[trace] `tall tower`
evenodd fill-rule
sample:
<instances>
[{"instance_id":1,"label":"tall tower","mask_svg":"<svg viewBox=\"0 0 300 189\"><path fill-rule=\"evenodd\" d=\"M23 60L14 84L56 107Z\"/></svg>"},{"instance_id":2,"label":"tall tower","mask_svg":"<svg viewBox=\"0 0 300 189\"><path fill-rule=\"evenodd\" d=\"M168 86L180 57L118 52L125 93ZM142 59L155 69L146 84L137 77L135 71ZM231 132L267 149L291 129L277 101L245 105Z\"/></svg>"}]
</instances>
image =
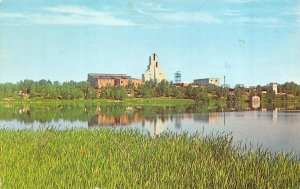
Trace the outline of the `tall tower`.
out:
<instances>
[{"instance_id":1,"label":"tall tower","mask_svg":"<svg viewBox=\"0 0 300 189\"><path fill-rule=\"evenodd\" d=\"M174 78L174 83L176 84L177 83L181 83L181 73L182 72L178 71L176 73L175 71Z\"/></svg>"},{"instance_id":2,"label":"tall tower","mask_svg":"<svg viewBox=\"0 0 300 189\"><path fill-rule=\"evenodd\" d=\"M270 83L270 84L272 88L272 89L275 93L276 95L278 92L278 84L276 83Z\"/></svg>"},{"instance_id":3,"label":"tall tower","mask_svg":"<svg viewBox=\"0 0 300 189\"><path fill-rule=\"evenodd\" d=\"M163 80L168 80L166 76L159 63L158 62L158 57L154 52L149 58L149 65L147 66L147 70L145 72L142 76L143 81L157 80L155 81L160 82Z\"/></svg>"}]
</instances>

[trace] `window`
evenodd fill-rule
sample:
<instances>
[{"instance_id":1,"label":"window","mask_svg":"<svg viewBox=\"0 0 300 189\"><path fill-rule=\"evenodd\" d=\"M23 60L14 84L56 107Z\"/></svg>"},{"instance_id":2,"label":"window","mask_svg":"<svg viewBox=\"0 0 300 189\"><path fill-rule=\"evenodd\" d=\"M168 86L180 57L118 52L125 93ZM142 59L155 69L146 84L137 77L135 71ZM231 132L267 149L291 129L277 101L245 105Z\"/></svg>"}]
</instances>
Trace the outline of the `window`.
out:
<instances>
[{"instance_id":1,"label":"window","mask_svg":"<svg viewBox=\"0 0 300 189\"><path fill-rule=\"evenodd\" d=\"M156 62L156 67L158 67L158 62Z\"/></svg>"}]
</instances>

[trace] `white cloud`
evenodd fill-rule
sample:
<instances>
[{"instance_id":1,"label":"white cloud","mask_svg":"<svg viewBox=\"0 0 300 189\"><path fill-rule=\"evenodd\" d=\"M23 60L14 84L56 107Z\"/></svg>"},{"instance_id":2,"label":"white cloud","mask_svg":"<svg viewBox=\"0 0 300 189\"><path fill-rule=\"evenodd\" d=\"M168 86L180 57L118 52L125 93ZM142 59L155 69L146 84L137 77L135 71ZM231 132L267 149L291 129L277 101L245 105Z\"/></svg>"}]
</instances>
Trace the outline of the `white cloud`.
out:
<instances>
[{"instance_id":1,"label":"white cloud","mask_svg":"<svg viewBox=\"0 0 300 189\"><path fill-rule=\"evenodd\" d=\"M182 22L195 22L212 23L221 23L222 21L222 20L207 13L199 12L190 12L192 13L186 12L178 12L176 13L165 13L159 14L156 16L160 19L171 21Z\"/></svg>"},{"instance_id":2,"label":"white cloud","mask_svg":"<svg viewBox=\"0 0 300 189\"><path fill-rule=\"evenodd\" d=\"M225 10L225 13L223 13L227 16L240 16L244 14L244 12L240 10Z\"/></svg>"},{"instance_id":3,"label":"white cloud","mask_svg":"<svg viewBox=\"0 0 300 189\"><path fill-rule=\"evenodd\" d=\"M289 16L291 21L292 19L295 20L296 25L300 26L300 4L299 2L298 7L294 7L287 10L283 12L284 17L285 16Z\"/></svg>"},{"instance_id":4,"label":"white cloud","mask_svg":"<svg viewBox=\"0 0 300 189\"><path fill-rule=\"evenodd\" d=\"M238 23L252 24L250 23L265 24L277 24L281 23L281 20L275 17L268 17L264 18L256 17L239 17L235 19L232 21Z\"/></svg>"},{"instance_id":5,"label":"white cloud","mask_svg":"<svg viewBox=\"0 0 300 189\"><path fill-rule=\"evenodd\" d=\"M125 19L118 18L109 12L103 12L90 9L86 7L72 6L59 6L57 7L50 7L44 8L42 13L23 14L15 13L1 13L1 18L14 18L23 17L27 22L32 24L49 25L95 25L118 26L125 26L136 25L133 22Z\"/></svg>"},{"instance_id":6,"label":"white cloud","mask_svg":"<svg viewBox=\"0 0 300 189\"><path fill-rule=\"evenodd\" d=\"M56 7L50 7L44 8L44 10L55 13L69 14L78 15L101 15L104 13L96 11L86 7L74 6L58 6Z\"/></svg>"},{"instance_id":7,"label":"white cloud","mask_svg":"<svg viewBox=\"0 0 300 189\"><path fill-rule=\"evenodd\" d=\"M142 4L144 8L145 6L145 8L150 10L161 11L167 11L170 9L163 8L161 4L157 3L148 2L143 2Z\"/></svg>"},{"instance_id":8,"label":"white cloud","mask_svg":"<svg viewBox=\"0 0 300 189\"><path fill-rule=\"evenodd\" d=\"M20 13L16 13L4 12L0 12L0 18L20 18L25 17L25 15Z\"/></svg>"},{"instance_id":9,"label":"white cloud","mask_svg":"<svg viewBox=\"0 0 300 189\"><path fill-rule=\"evenodd\" d=\"M268 3L277 2L275 1L280 2L284 0L225 0L226 2L239 4L248 3ZM287 1L289 0L285 0Z\"/></svg>"},{"instance_id":10,"label":"white cloud","mask_svg":"<svg viewBox=\"0 0 300 189\"><path fill-rule=\"evenodd\" d=\"M91 25L106 25L113 26L120 25L118 26L127 25L135 25L134 23L128 20L115 17L112 13L106 12L97 11L90 9L86 7L72 6L60 6L56 7L53 7L45 8L45 10L50 12L54 14L43 15L40 17L36 17L32 20L36 23L43 24L72 24L77 25L75 24L84 25L84 24Z\"/></svg>"},{"instance_id":11,"label":"white cloud","mask_svg":"<svg viewBox=\"0 0 300 189\"><path fill-rule=\"evenodd\" d=\"M227 2L236 3L246 3L257 2L260 0L226 0Z\"/></svg>"}]
</instances>

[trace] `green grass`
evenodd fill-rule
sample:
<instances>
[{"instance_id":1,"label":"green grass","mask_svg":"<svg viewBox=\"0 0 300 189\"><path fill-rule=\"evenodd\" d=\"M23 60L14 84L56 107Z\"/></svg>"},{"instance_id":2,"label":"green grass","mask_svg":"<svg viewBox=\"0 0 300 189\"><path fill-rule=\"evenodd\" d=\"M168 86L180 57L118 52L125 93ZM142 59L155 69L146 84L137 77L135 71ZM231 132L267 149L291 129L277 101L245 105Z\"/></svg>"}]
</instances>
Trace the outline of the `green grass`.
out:
<instances>
[{"instance_id":1,"label":"green grass","mask_svg":"<svg viewBox=\"0 0 300 189\"><path fill-rule=\"evenodd\" d=\"M135 131L115 131L107 129L101 130L41 131L37 132L31 131L12 131L4 130L0 131L0 188L121 188L300 188L300 164L295 157L279 154L271 154L265 151L254 151L233 147L231 137L225 136L203 137L199 136L189 137L185 135L176 136L171 134L166 134L154 139L149 138Z\"/></svg>"},{"instance_id":2,"label":"green grass","mask_svg":"<svg viewBox=\"0 0 300 189\"><path fill-rule=\"evenodd\" d=\"M171 98L161 97L159 98L134 98L126 99L124 102L128 104L141 105L149 105L162 106L167 105L171 106L180 105L191 105L196 103L196 101L191 99L181 99Z\"/></svg>"},{"instance_id":3,"label":"green grass","mask_svg":"<svg viewBox=\"0 0 300 189\"><path fill-rule=\"evenodd\" d=\"M0 104L6 105L4 104L11 105L15 104L22 105L58 105L65 104L63 105L84 104L99 104L103 105L108 104L116 104L137 105L145 105L162 106L187 105L191 105L196 103L196 101L191 99L182 99L170 98L166 98L160 97L162 98L129 98L122 101L105 99L96 99L90 100L92 99L83 100L85 99L65 100L54 100L40 99L18 100L0 100Z\"/></svg>"}]
</instances>

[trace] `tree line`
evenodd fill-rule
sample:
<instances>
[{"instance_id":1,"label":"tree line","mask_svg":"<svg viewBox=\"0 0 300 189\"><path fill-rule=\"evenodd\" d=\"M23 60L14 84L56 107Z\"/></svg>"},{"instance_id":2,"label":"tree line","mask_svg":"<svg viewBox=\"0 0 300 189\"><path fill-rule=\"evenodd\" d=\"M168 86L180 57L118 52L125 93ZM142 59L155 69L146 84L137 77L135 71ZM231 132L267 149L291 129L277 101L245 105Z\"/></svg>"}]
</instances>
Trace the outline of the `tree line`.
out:
<instances>
[{"instance_id":1,"label":"tree line","mask_svg":"<svg viewBox=\"0 0 300 189\"><path fill-rule=\"evenodd\" d=\"M118 86L109 86L96 91L88 82L84 81L79 82L71 81L61 83L57 81L43 80L36 81L25 79L27 80L20 81L16 83L6 83L0 84L0 99L6 98L21 99L92 99L97 98L108 99L123 100L129 97L139 97L143 98L162 97L169 97L193 99L204 102L216 101L233 102L245 101L249 100L249 96L258 95L265 98L269 103L279 98L282 100L286 100L286 95L276 96L270 85L262 86L258 86L253 90L247 92L247 91L244 87L238 86L232 89L225 87L221 87L209 84L204 86L194 86L190 85L186 87L176 86L172 83L164 80L160 82L152 81L148 81L136 88L130 81L126 87ZM288 82L278 86L278 92L295 96L300 96L300 86L293 82ZM262 91L268 91L264 96Z\"/></svg>"},{"instance_id":2,"label":"tree line","mask_svg":"<svg viewBox=\"0 0 300 189\"><path fill-rule=\"evenodd\" d=\"M97 97L96 92L90 85L88 82L84 81L80 82L70 81L61 83L57 81L44 80L36 81L26 79L15 84L13 83L8 83L0 84L0 98L12 98L16 99L27 98L34 99L32 98L55 99L78 99L83 98L81 99L95 98Z\"/></svg>"}]
</instances>

